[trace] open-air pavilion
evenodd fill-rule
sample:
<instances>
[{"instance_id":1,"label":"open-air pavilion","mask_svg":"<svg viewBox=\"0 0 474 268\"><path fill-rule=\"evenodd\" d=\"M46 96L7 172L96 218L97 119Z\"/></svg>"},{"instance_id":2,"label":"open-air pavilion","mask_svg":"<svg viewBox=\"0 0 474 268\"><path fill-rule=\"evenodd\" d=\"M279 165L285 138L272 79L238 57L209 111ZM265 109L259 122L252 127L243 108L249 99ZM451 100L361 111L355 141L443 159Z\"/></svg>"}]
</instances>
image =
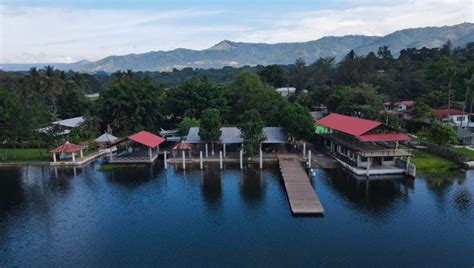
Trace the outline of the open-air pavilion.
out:
<instances>
[{"instance_id":1,"label":"open-air pavilion","mask_svg":"<svg viewBox=\"0 0 474 268\"><path fill-rule=\"evenodd\" d=\"M265 139L261 142L262 148L263 151L269 153L273 153L281 151L280 147L286 145L288 142L288 136L284 128L280 127L264 127L263 132Z\"/></svg>"},{"instance_id":2,"label":"open-air pavilion","mask_svg":"<svg viewBox=\"0 0 474 268\"><path fill-rule=\"evenodd\" d=\"M160 152L159 145L166 141L166 139L146 131L142 131L133 135L129 136L127 140L123 140L126 142L126 149L114 157L111 152L109 158L109 163L153 163L157 159Z\"/></svg>"},{"instance_id":3,"label":"open-air pavilion","mask_svg":"<svg viewBox=\"0 0 474 268\"><path fill-rule=\"evenodd\" d=\"M189 154L189 157L191 157L192 148L193 148L191 144L184 141L181 141L181 142L177 144L172 148L173 156L174 157L179 156L184 152Z\"/></svg>"},{"instance_id":4,"label":"open-air pavilion","mask_svg":"<svg viewBox=\"0 0 474 268\"><path fill-rule=\"evenodd\" d=\"M51 152L53 156L53 163L59 162L58 161L57 156L59 153L59 161L63 160L67 160L68 162L71 158L72 163L76 161L76 153L80 152L79 153L81 158L83 158L83 147L79 145L74 144L67 141L64 144L52 150Z\"/></svg>"},{"instance_id":5,"label":"open-air pavilion","mask_svg":"<svg viewBox=\"0 0 474 268\"><path fill-rule=\"evenodd\" d=\"M100 136L95 139L96 144L100 147L98 148L103 148L107 147L112 144L118 140L118 138L106 132Z\"/></svg>"},{"instance_id":6,"label":"open-air pavilion","mask_svg":"<svg viewBox=\"0 0 474 268\"><path fill-rule=\"evenodd\" d=\"M236 127L221 127L221 135L214 150L218 151L222 150L225 158L228 151L233 152L239 152L239 145L242 146L244 141L241 135L240 130ZM186 142L190 143L194 145L194 149L198 151L201 150L206 151L204 147L208 147L206 141L202 140L199 134L199 127L191 127L186 138ZM210 149L212 152L212 148L207 148Z\"/></svg>"}]
</instances>

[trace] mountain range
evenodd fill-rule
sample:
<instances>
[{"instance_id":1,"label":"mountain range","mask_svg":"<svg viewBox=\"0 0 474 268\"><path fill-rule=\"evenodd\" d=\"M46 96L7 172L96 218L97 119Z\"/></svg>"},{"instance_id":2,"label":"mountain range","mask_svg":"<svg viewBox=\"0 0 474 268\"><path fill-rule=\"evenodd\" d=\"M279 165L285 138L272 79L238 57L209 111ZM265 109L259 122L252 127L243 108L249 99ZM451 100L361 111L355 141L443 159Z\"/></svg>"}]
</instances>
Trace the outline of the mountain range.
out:
<instances>
[{"instance_id":1,"label":"mountain range","mask_svg":"<svg viewBox=\"0 0 474 268\"><path fill-rule=\"evenodd\" d=\"M474 42L474 23L463 23L452 26L415 28L397 31L384 36L349 35L340 37L330 36L307 42L281 43L271 44L234 42L225 40L207 49L201 50L195 50L180 48L169 51L152 51L147 53L109 56L96 61L81 61L73 63L48 63L57 69L90 72L96 72L100 71L109 72L131 69L135 71L171 71L175 68L180 69L188 67L209 69L210 68L221 68L227 66L239 67L247 65L291 64L298 58L303 58L307 63L314 62L317 58L331 56L339 60L352 49L359 55L364 55L372 51L376 52L378 48L385 45L389 47L393 55L397 56L401 50L407 48L440 47L450 39L454 46L462 46L470 42ZM0 69L10 71L26 70L34 66L41 68L47 63L37 63L35 64L0 64Z\"/></svg>"}]
</instances>

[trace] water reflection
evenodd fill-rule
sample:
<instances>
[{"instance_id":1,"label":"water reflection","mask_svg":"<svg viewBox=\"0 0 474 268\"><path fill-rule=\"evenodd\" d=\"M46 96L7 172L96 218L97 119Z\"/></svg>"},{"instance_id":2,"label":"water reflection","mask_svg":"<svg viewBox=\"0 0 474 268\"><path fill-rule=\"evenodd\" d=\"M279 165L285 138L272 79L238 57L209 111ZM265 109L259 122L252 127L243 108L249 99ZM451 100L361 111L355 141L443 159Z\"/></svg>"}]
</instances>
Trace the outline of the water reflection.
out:
<instances>
[{"instance_id":1,"label":"water reflection","mask_svg":"<svg viewBox=\"0 0 474 268\"><path fill-rule=\"evenodd\" d=\"M22 185L22 179L21 181L22 174L21 169L17 168L3 168L0 178L0 216L2 217L15 206L19 206L21 204L25 202L25 197Z\"/></svg>"},{"instance_id":2,"label":"water reflection","mask_svg":"<svg viewBox=\"0 0 474 268\"><path fill-rule=\"evenodd\" d=\"M264 173L260 170L252 168L248 168L241 171L240 174L241 177L240 180L241 191L243 199L246 203L253 206L256 205L260 205L264 197L265 193L265 185L264 181L262 177Z\"/></svg>"},{"instance_id":3,"label":"water reflection","mask_svg":"<svg viewBox=\"0 0 474 268\"><path fill-rule=\"evenodd\" d=\"M136 166L131 168L126 166L123 167L119 166L116 167L111 170L104 172L105 175L108 181L124 186L129 187L137 187L150 181L154 178L154 176L158 174L159 170L155 165L142 165Z\"/></svg>"},{"instance_id":4,"label":"water reflection","mask_svg":"<svg viewBox=\"0 0 474 268\"><path fill-rule=\"evenodd\" d=\"M348 202L349 205L372 216L383 219L390 215L394 211L396 202L407 202L409 194L414 188L414 180L409 178L404 177L387 179L362 179L354 177L349 173L342 169L335 169L324 172L328 175L324 181Z\"/></svg>"},{"instance_id":5,"label":"water reflection","mask_svg":"<svg viewBox=\"0 0 474 268\"><path fill-rule=\"evenodd\" d=\"M221 208L222 204L222 172L218 169L211 168L207 169L204 169L201 174L202 178L202 184L201 189L203 198L209 208L213 209L217 209Z\"/></svg>"}]
</instances>

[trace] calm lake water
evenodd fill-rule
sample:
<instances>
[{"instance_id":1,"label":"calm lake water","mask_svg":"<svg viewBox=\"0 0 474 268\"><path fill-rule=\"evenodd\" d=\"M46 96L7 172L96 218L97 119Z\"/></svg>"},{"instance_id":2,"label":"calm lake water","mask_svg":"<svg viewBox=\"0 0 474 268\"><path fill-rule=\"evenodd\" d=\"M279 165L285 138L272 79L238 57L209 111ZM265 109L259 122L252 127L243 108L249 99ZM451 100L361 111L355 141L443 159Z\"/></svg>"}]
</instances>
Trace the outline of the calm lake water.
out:
<instances>
[{"instance_id":1,"label":"calm lake water","mask_svg":"<svg viewBox=\"0 0 474 268\"><path fill-rule=\"evenodd\" d=\"M196 170L181 171L174 168L164 171L158 166L151 168L132 168L103 172L97 171L101 163L96 162L82 169L59 169L57 173L49 167L0 168L0 266L125 266L136 265L197 266L257 266L314 265L399 266L403 265L432 266L461 266L472 267L474 263L474 171L450 180L405 179L376 181L355 180L341 170L317 171L312 182L326 210L325 217L296 217L291 214L285 191L276 166L261 171L250 167L243 171L229 167L222 172L215 167L204 171Z\"/></svg>"}]
</instances>

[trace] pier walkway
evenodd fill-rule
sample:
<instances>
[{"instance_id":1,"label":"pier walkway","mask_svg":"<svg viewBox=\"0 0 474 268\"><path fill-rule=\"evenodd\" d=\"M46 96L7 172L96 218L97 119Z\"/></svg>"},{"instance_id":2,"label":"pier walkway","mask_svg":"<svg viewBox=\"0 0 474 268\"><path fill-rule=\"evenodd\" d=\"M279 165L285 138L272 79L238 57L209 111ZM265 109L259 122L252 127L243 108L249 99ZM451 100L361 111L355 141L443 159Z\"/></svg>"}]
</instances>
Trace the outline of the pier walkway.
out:
<instances>
[{"instance_id":1,"label":"pier walkway","mask_svg":"<svg viewBox=\"0 0 474 268\"><path fill-rule=\"evenodd\" d=\"M284 182L292 213L295 214L323 214L324 210L318 197L311 184L307 174L304 169L296 154L278 154L278 158L280 169Z\"/></svg>"}]
</instances>

